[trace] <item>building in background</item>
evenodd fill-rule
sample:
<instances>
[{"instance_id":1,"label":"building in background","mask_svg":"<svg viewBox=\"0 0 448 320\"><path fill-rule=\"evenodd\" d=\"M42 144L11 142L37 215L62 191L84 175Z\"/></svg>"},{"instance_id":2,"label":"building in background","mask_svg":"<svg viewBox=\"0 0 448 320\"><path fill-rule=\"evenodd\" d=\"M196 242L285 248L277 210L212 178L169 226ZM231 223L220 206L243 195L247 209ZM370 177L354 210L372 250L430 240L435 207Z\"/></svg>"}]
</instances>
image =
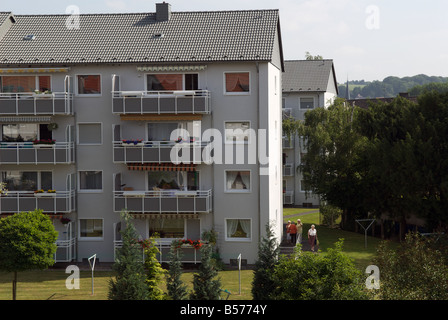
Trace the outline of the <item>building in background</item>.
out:
<instances>
[{"instance_id":1,"label":"building in background","mask_svg":"<svg viewBox=\"0 0 448 320\"><path fill-rule=\"evenodd\" d=\"M52 218L59 233L57 261L81 261L95 254L100 261L113 261L116 248L120 246L120 211L127 210L135 217L134 222L142 240L159 233L159 245L163 246L161 260L166 262L168 247L173 239L200 239L203 231L217 231L219 252L225 264L241 255L249 263L255 263L260 239L264 236L267 222L273 223L279 241L282 233L282 125L281 91L284 66L280 31L279 12L274 10L195 12L173 12L169 3L158 3L155 12L128 14L87 14L74 17L67 15L15 15L9 12L0 13L0 141L1 180L7 184L8 194L0 197L0 216L41 208ZM185 261L199 261L194 248L185 248ZM246 160L254 151L263 155L252 162ZM209 163L202 156L207 152L216 158ZM173 149L176 155L183 161L173 161ZM212 140L216 151L207 150ZM209 136L216 129L221 136ZM242 153L246 156L244 162L237 157ZM245 129L252 129L255 135L251 136ZM175 137L170 133L179 128Z\"/></svg>"},{"instance_id":2,"label":"building in background","mask_svg":"<svg viewBox=\"0 0 448 320\"><path fill-rule=\"evenodd\" d=\"M327 107L332 104L338 93L334 64L332 60L292 60L290 61L285 61L285 71L283 75L283 82L282 89L283 95L282 104L284 117L292 117L299 120L304 120L306 111L321 107ZM300 164L301 158L306 151L298 135L289 139L283 136L283 201L285 206L291 205L293 206L314 207L319 205L319 198L311 194L306 194L301 173L297 169Z\"/></svg>"}]
</instances>

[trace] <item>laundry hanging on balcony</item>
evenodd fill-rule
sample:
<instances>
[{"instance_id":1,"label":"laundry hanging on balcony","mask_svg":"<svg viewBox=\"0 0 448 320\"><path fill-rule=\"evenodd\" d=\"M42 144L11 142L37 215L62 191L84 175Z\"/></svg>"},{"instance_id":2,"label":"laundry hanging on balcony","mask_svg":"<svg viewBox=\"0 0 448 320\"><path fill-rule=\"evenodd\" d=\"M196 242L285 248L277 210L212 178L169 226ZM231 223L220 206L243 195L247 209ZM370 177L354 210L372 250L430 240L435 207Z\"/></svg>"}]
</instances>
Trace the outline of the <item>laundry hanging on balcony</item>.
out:
<instances>
[{"instance_id":1,"label":"laundry hanging on balcony","mask_svg":"<svg viewBox=\"0 0 448 320\"><path fill-rule=\"evenodd\" d=\"M178 165L171 163L146 164L136 163L132 163L128 164L128 170L145 171L195 171L196 169L196 164L178 164Z\"/></svg>"}]
</instances>

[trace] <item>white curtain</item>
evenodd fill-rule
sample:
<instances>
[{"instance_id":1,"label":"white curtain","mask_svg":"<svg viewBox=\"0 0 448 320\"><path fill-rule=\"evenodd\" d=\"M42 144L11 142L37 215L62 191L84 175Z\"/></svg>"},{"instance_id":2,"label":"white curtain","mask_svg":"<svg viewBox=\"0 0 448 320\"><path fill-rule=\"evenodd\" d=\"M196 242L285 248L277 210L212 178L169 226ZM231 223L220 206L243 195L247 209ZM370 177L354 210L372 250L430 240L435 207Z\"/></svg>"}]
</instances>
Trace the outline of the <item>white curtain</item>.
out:
<instances>
[{"instance_id":1,"label":"white curtain","mask_svg":"<svg viewBox=\"0 0 448 320\"><path fill-rule=\"evenodd\" d=\"M238 173L239 172L233 171L227 171L226 174L226 182L227 190L231 190L234 183L237 177Z\"/></svg>"},{"instance_id":2,"label":"white curtain","mask_svg":"<svg viewBox=\"0 0 448 320\"><path fill-rule=\"evenodd\" d=\"M227 237L229 238L233 237L232 236L236 231L238 224L238 220L236 219L228 219L227 222Z\"/></svg>"},{"instance_id":3,"label":"white curtain","mask_svg":"<svg viewBox=\"0 0 448 320\"><path fill-rule=\"evenodd\" d=\"M242 220L239 220L241 227L246 234L247 236L247 238L251 238L251 225L250 220L246 219Z\"/></svg>"},{"instance_id":4,"label":"white curtain","mask_svg":"<svg viewBox=\"0 0 448 320\"><path fill-rule=\"evenodd\" d=\"M250 172L246 171L248 172L240 172L240 175L243 182L246 187L246 189L250 189Z\"/></svg>"}]
</instances>

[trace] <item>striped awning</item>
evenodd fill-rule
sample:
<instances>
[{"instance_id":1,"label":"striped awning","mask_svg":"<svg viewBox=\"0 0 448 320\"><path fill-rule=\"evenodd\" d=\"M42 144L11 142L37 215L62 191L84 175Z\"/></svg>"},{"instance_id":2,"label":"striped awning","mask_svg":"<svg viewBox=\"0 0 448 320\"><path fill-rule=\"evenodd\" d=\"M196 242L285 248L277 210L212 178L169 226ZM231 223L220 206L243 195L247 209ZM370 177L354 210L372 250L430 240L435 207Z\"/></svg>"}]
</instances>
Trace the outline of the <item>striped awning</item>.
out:
<instances>
[{"instance_id":1,"label":"striped awning","mask_svg":"<svg viewBox=\"0 0 448 320\"><path fill-rule=\"evenodd\" d=\"M145 213L147 214L141 214L130 212L130 214L133 218L140 219L150 219L154 220L159 219L198 219L200 215L196 214L187 214L183 213L169 214L164 213L160 214L160 213L151 214Z\"/></svg>"},{"instance_id":2,"label":"striped awning","mask_svg":"<svg viewBox=\"0 0 448 320\"><path fill-rule=\"evenodd\" d=\"M136 163L132 163L128 164L128 170L147 171L195 171L196 167L196 164L178 164L178 165L171 163L161 163L147 164Z\"/></svg>"}]
</instances>

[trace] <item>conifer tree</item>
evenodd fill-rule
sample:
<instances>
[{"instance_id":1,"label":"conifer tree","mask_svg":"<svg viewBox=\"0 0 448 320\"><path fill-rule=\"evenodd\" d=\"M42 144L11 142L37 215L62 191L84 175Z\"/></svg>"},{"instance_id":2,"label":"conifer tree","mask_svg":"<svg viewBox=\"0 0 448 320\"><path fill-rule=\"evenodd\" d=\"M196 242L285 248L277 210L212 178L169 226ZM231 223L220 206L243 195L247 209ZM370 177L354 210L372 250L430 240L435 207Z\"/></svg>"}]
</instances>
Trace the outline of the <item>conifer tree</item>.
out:
<instances>
[{"instance_id":1,"label":"conifer tree","mask_svg":"<svg viewBox=\"0 0 448 320\"><path fill-rule=\"evenodd\" d=\"M169 255L170 260L169 263L169 269L166 278L168 294L173 300L184 300L188 298L186 286L183 283L181 279L182 271L182 261L181 263L182 256L182 252L179 248L179 242L175 240L172 242Z\"/></svg>"},{"instance_id":2,"label":"conifer tree","mask_svg":"<svg viewBox=\"0 0 448 320\"><path fill-rule=\"evenodd\" d=\"M268 223L266 226L266 235L262 240L259 246L258 257L255 263L254 276L252 284L252 294L254 300L268 300L272 298L270 294L275 291L276 283L273 277L275 267L278 262L279 248L277 241L274 236L272 226Z\"/></svg>"},{"instance_id":3,"label":"conifer tree","mask_svg":"<svg viewBox=\"0 0 448 320\"><path fill-rule=\"evenodd\" d=\"M145 283L145 273L144 266L142 262L142 252L141 245L138 243L136 230L132 222L132 217L126 212L124 211L120 214L125 224L125 228L122 232L122 247L117 250L116 261L112 267L117 274L115 280L111 279L109 283L109 288L108 299L113 300L147 300L149 296L147 287Z\"/></svg>"},{"instance_id":4,"label":"conifer tree","mask_svg":"<svg viewBox=\"0 0 448 320\"><path fill-rule=\"evenodd\" d=\"M199 272L194 275L193 284L193 291L189 297L193 300L218 300L220 297L221 279L214 279L218 274L214 263L211 262L212 249L211 245L208 244L201 247L201 264L199 268Z\"/></svg>"},{"instance_id":5,"label":"conifer tree","mask_svg":"<svg viewBox=\"0 0 448 320\"><path fill-rule=\"evenodd\" d=\"M148 288L149 296L149 300L162 300L166 297L162 289L160 289L159 284L163 281L163 277L165 272L160 263L157 259L157 256L160 252L156 245L154 237L153 237L148 241L144 241L145 262L146 278L145 282Z\"/></svg>"}]
</instances>

